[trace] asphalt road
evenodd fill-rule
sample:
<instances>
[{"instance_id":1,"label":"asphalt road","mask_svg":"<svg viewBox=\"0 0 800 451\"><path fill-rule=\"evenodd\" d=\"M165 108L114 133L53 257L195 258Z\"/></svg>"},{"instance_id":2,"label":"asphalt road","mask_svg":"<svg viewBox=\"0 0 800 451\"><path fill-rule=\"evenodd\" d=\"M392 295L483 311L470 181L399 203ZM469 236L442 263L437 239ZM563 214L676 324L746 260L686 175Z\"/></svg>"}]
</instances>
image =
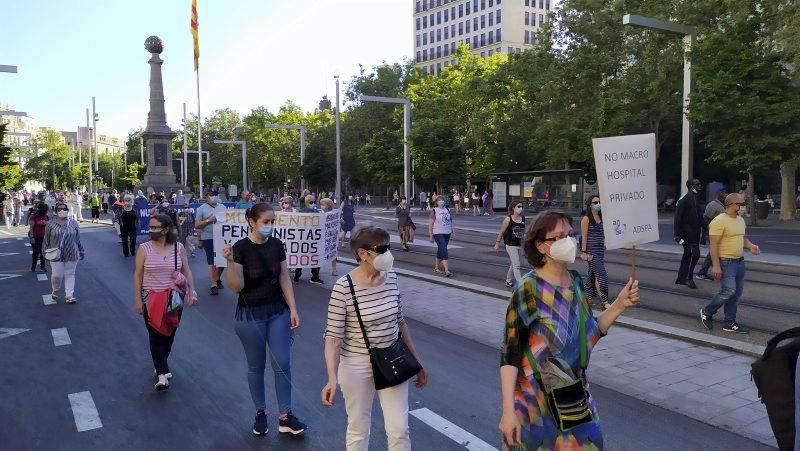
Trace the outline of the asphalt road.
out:
<instances>
[{"instance_id":1,"label":"asphalt road","mask_svg":"<svg viewBox=\"0 0 800 451\"><path fill-rule=\"evenodd\" d=\"M170 362L175 377L169 392L153 392L152 366L147 348L147 335L141 318L133 312L131 296L132 259L124 259L111 227L84 225L82 230L88 258L79 264L76 292L78 305L44 305L41 295L50 293L49 281L41 281L28 271L30 259L23 240L0 237L0 442L6 450L207 449L344 449L346 418L341 397L333 408L322 408L318 396L325 379L322 336L329 288L300 283L296 287L302 326L296 333L293 351L294 412L310 426L301 438L278 434L273 410L269 436L255 438L250 431L254 412L247 387L245 358L233 329L234 296L227 290L212 298L202 290L208 283L203 259L197 258L190 262L201 293L199 307L186 310ZM499 447L498 359L497 350L410 319L415 341L430 372L430 386L422 391L411 388L410 410L425 408L495 448ZM766 449L763 445L595 385L608 449L710 449L743 450ZM444 434L442 424L429 424L414 417L410 419L413 448L444 450L465 448ZM372 449L386 449L382 420L376 403L372 421ZM68 396L86 392L95 406L77 408L77 418ZM55 346L52 329L66 328L70 344ZM275 406L272 376L267 374L268 406ZM16 334L6 328L29 329ZM80 425L94 428L79 432Z\"/></svg>"},{"instance_id":2,"label":"asphalt road","mask_svg":"<svg viewBox=\"0 0 800 451\"><path fill-rule=\"evenodd\" d=\"M800 284L800 267L770 265L749 261L747 265L747 273L744 292L739 304L737 319L740 324L752 330L749 335L731 334L721 331L722 311L716 317L720 326L710 333L762 345L776 333L796 326L800 320L800 308L795 300ZM679 328L708 332L699 323L698 312L719 289L719 282L698 280L696 290L674 284L680 262L680 255L638 250L637 256L637 277L643 290L640 308L627 310L626 315ZM509 261L503 246L498 253L491 250L503 216L487 217L474 217L470 215L457 215L454 219L456 238L450 242L450 267L456 281L465 281L508 291L504 284ZM427 241L427 216L415 210L415 222L418 226L417 237L409 252L394 252L397 266L431 275L436 250L435 245ZM630 276L631 257L629 251L620 250L606 252L606 266L610 281L610 297L614 297ZM378 210L361 210L356 219L362 223L370 222L388 229L393 235L397 234L394 213ZM578 260L571 267L586 275L587 263ZM523 259L523 274L531 269ZM785 239L796 239L792 234Z\"/></svg>"}]
</instances>

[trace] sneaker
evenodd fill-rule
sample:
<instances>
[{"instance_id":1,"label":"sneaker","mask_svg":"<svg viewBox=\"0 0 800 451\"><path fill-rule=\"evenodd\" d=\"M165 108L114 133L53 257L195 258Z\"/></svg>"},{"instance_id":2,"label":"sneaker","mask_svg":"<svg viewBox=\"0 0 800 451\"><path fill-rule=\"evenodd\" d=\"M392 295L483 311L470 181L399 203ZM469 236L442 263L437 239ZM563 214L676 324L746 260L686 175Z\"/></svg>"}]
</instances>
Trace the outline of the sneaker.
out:
<instances>
[{"instance_id":1,"label":"sneaker","mask_svg":"<svg viewBox=\"0 0 800 451\"><path fill-rule=\"evenodd\" d=\"M218 279L217 284L218 289L224 289L224 287L220 279L219 281Z\"/></svg>"},{"instance_id":2,"label":"sneaker","mask_svg":"<svg viewBox=\"0 0 800 451\"><path fill-rule=\"evenodd\" d=\"M735 332L741 334L745 334L749 333L749 330L742 327L737 324L739 323L734 322L730 323L723 327L723 331L730 332Z\"/></svg>"},{"instance_id":3,"label":"sneaker","mask_svg":"<svg viewBox=\"0 0 800 451\"><path fill-rule=\"evenodd\" d=\"M691 289L697 289L697 286L693 279L689 279L686 281L686 285Z\"/></svg>"},{"instance_id":4,"label":"sneaker","mask_svg":"<svg viewBox=\"0 0 800 451\"><path fill-rule=\"evenodd\" d=\"M696 277L701 280L711 281L714 279L709 274L703 273L705 274L698 274Z\"/></svg>"},{"instance_id":5,"label":"sneaker","mask_svg":"<svg viewBox=\"0 0 800 451\"><path fill-rule=\"evenodd\" d=\"M268 418L266 413L262 410L258 410L255 419L253 427L253 434L258 435L263 435L267 434L268 430Z\"/></svg>"},{"instance_id":6,"label":"sneaker","mask_svg":"<svg viewBox=\"0 0 800 451\"><path fill-rule=\"evenodd\" d=\"M299 275L295 275L293 278L293 280L295 283L299 283L300 277Z\"/></svg>"},{"instance_id":7,"label":"sneaker","mask_svg":"<svg viewBox=\"0 0 800 451\"><path fill-rule=\"evenodd\" d=\"M512 287L514 286L514 282L510 281L506 281L505 284L508 287Z\"/></svg>"},{"instance_id":8,"label":"sneaker","mask_svg":"<svg viewBox=\"0 0 800 451\"><path fill-rule=\"evenodd\" d=\"M169 387L169 382L166 376L164 375L158 375L158 380L154 387L155 391L164 391L168 389Z\"/></svg>"},{"instance_id":9,"label":"sneaker","mask_svg":"<svg viewBox=\"0 0 800 451\"><path fill-rule=\"evenodd\" d=\"M303 423L294 416L291 411L290 411L285 419L279 420L279 432L286 433L290 433L296 435L300 434L307 429L307 425Z\"/></svg>"},{"instance_id":10,"label":"sneaker","mask_svg":"<svg viewBox=\"0 0 800 451\"><path fill-rule=\"evenodd\" d=\"M310 281L310 283L317 285L322 285L325 283L319 278L311 278Z\"/></svg>"},{"instance_id":11,"label":"sneaker","mask_svg":"<svg viewBox=\"0 0 800 451\"><path fill-rule=\"evenodd\" d=\"M44 273L48 272L47 271L45 267L40 267L39 272Z\"/></svg>"},{"instance_id":12,"label":"sneaker","mask_svg":"<svg viewBox=\"0 0 800 451\"><path fill-rule=\"evenodd\" d=\"M713 318L705 313L703 309L700 309L700 319L702 324L710 331L713 327Z\"/></svg>"},{"instance_id":13,"label":"sneaker","mask_svg":"<svg viewBox=\"0 0 800 451\"><path fill-rule=\"evenodd\" d=\"M687 284L686 280L681 279L677 279L675 282L676 285L687 285Z\"/></svg>"},{"instance_id":14,"label":"sneaker","mask_svg":"<svg viewBox=\"0 0 800 451\"><path fill-rule=\"evenodd\" d=\"M210 295L217 295L219 294L219 290L217 286L212 286L210 289Z\"/></svg>"}]
</instances>

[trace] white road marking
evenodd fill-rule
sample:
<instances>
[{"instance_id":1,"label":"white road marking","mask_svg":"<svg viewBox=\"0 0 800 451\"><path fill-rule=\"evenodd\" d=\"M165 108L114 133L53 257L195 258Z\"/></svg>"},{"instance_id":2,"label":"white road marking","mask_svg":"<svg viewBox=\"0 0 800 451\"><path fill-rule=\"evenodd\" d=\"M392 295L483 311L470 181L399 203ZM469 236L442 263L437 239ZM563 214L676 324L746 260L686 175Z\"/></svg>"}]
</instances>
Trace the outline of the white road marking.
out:
<instances>
[{"instance_id":1,"label":"white road marking","mask_svg":"<svg viewBox=\"0 0 800 451\"><path fill-rule=\"evenodd\" d=\"M434 243L430 243L427 238L424 238L420 236L416 236L413 243L409 243L410 248L415 246L420 247L437 248L437 245ZM390 242L395 243L400 243L400 238L398 235L390 234ZM452 244L448 244L448 249L459 249L463 247L461 246Z\"/></svg>"},{"instance_id":2,"label":"white road marking","mask_svg":"<svg viewBox=\"0 0 800 451\"><path fill-rule=\"evenodd\" d=\"M13 234L7 231L0 230L0 232L5 234L8 235L13 235Z\"/></svg>"},{"instance_id":3,"label":"white road marking","mask_svg":"<svg viewBox=\"0 0 800 451\"><path fill-rule=\"evenodd\" d=\"M32 250L30 250L28 251L31 256L33 254Z\"/></svg>"},{"instance_id":4,"label":"white road marking","mask_svg":"<svg viewBox=\"0 0 800 451\"><path fill-rule=\"evenodd\" d=\"M53 299L52 298L50 294L46 294L42 295L42 300L45 305L51 305L56 304L56 301Z\"/></svg>"},{"instance_id":5,"label":"white road marking","mask_svg":"<svg viewBox=\"0 0 800 451\"><path fill-rule=\"evenodd\" d=\"M47 274L40 273L36 275L38 276L37 277L38 281L47 281L48 279Z\"/></svg>"},{"instance_id":6,"label":"white road marking","mask_svg":"<svg viewBox=\"0 0 800 451\"><path fill-rule=\"evenodd\" d=\"M765 241L768 243L783 244L800 245L800 243L796 242L780 241Z\"/></svg>"},{"instance_id":7,"label":"white road marking","mask_svg":"<svg viewBox=\"0 0 800 451\"><path fill-rule=\"evenodd\" d=\"M69 394L68 396L73 414L76 427L78 432L82 432L95 429L102 428L102 423L92 397L89 391L83 392Z\"/></svg>"},{"instance_id":8,"label":"white road marking","mask_svg":"<svg viewBox=\"0 0 800 451\"><path fill-rule=\"evenodd\" d=\"M408 412L413 416L440 432L471 451L496 451L498 450L466 431L426 408L421 408Z\"/></svg>"},{"instance_id":9,"label":"white road marking","mask_svg":"<svg viewBox=\"0 0 800 451\"><path fill-rule=\"evenodd\" d=\"M16 252L0 252L0 257L8 256L13 255L17 255L20 253Z\"/></svg>"},{"instance_id":10,"label":"white road marking","mask_svg":"<svg viewBox=\"0 0 800 451\"><path fill-rule=\"evenodd\" d=\"M71 340L69 336L68 332L66 328L59 328L55 329L51 329L51 332L55 346L62 346L71 344Z\"/></svg>"},{"instance_id":11,"label":"white road marking","mask_svg":"<svg viewBox=\"0 0 800 451\"><path fill-rule=\"evenodd\" d=\"M0 281L10 279L21 276L21 274L0 274Z\"/></svg>"},{"instance_id":12,"label":"white road marking","mask_svg":"<svg viewBox=\"0 0 800 451\"><path fill-rule=\"evenodd\" d=\"M6 338L25 332L30 330L31 329L15 328L0 328L0 339Z\"/></svg>"},{"instance_id":13,"label":"white road marking","mask_svg":"<svg viewBox=\"0 0 800 451\"><path fill-rule=\"evenodd\" d=\"M31 247L31 244L29 243L25 243L23 244L27 247Z\"/></svg>"},{"instance_id":14,"label":"white road marking","mask_svg":"<svg viewBox=\"0 0 800 451\"><path fill-rule=\"evenodd\" d=\"M18 240L22 240L24 238L20 237L15 238Z\"/></svg>"}]
</instances>

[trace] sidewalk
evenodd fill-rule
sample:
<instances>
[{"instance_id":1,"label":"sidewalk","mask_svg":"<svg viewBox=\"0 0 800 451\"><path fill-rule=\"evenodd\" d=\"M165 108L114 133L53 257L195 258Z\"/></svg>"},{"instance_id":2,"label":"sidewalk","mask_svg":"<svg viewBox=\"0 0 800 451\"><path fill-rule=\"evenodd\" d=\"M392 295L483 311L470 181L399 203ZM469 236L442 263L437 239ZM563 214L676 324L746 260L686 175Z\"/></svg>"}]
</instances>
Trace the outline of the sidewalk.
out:
<instances>
[{"instance_id":1,"label":"sidewalk","mask_svg":"<svg viewBox=\"0 0 800 451\"><path fill-rule=\"evenodd\" d=\"M750 364L754 359L738 353L716 349L650 333L616 326L594 348L588 374L590 382L634 397L703 422L719 427L772 446L776 446L764 406L758 400L755 386L749 379ZM507 305L504 301L488 295L441 285L401 275L399 279L404 315L415 320L459 335L498 349L498 363ZM453 328L453 312L458 312L459 328Z\"/></svg>"}]
</instances>

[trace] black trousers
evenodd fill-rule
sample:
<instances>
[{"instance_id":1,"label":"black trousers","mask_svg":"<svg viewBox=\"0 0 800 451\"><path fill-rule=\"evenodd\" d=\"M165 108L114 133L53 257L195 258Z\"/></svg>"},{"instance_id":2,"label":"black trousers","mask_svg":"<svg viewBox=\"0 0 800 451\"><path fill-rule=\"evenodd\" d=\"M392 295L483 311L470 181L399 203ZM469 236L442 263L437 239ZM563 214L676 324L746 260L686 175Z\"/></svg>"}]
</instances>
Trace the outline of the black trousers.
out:
<instances>
[{"instance_id":1,"label":"black trousers","mask_svg":"<svg viewBox=\"0 0 800 451\"><path fill-rule=\"evenodd\" d=\"M120 235L122 243L122 248L124 256L135 255L136 251L137 230L131 230L129 231L123 230Z\"/></svg>"},{"instance_id":2,"label":"black trousers","mask_svg":"<svg viewBox=\"0 0 800 451\"><path fill-rule=\"evenodd\" d=\"M31 270L34 270L38 259L40 262L40 267L45 270L45 259L42 250L44 237L34 237L31 243L32 253L32 259Z\"/></svg>"},{"instance_id":3,"label":"black trousers","mask_svg":"<svg viewBox=\"0 0 800 451\"><path fill-rule=\"evenodd\" d=\"M96 207L92 206L91 209L91 218L94 219L99 219L100 215L100 207Z\"/></svg>"},{"instance_id":4,"label":"black trousers","mask_svg":"<svg viewBox=\"0 0 800 451\"><path fill-rule=\"evenodd\" d=\"M167 361L171 351L177 329L174 330L170 336L163 335L148 324L146 307L145 305L144 318L149 337L149 344L151 356L156 374L162 375L170 372ZM181 310L178 315L181 316L182 312Z\"/></svg>"},{"instance_id":5,"label":"black trousers","mask_svg":"<svg viewBox=\"0 0 800 451\"><path fill-rule=\"evenodd\" d=\"M312 278L313 280L317 280L319 279L320 269L319 267L315 268L311 268ZM299 280L301 276L302 272L302 268L297 268L296 267L294 276L295 280Z\"/></svg>"},{"instance_id":6,"label":"black trousers","mask_svg":"<svg viewBox=\"0 0 800 451\"><path fill-rule=\"evenodd\" d=\"M690 244L684 243L683 248L684 250L679 268L677 280L684 281L693 278L695 267L700 257L700 249L699 244Z\"/></svg>"}]
</instances>

